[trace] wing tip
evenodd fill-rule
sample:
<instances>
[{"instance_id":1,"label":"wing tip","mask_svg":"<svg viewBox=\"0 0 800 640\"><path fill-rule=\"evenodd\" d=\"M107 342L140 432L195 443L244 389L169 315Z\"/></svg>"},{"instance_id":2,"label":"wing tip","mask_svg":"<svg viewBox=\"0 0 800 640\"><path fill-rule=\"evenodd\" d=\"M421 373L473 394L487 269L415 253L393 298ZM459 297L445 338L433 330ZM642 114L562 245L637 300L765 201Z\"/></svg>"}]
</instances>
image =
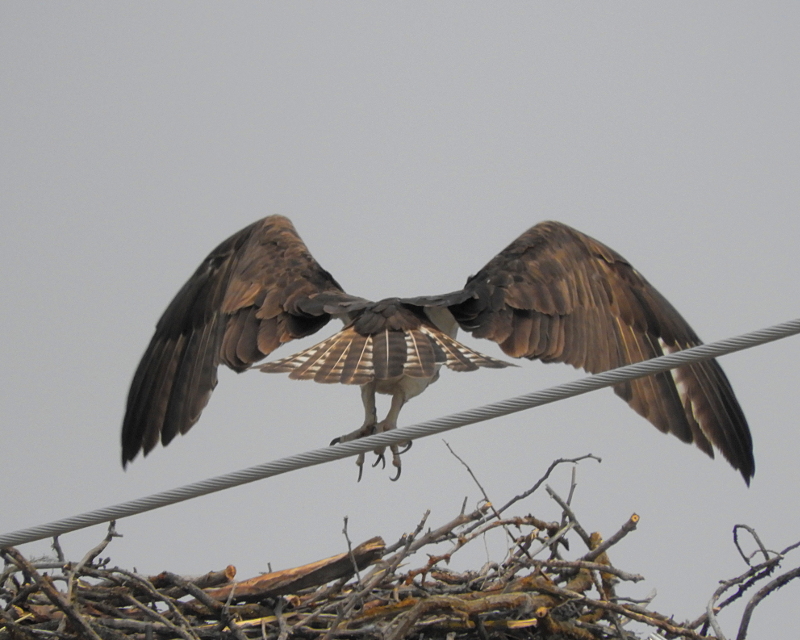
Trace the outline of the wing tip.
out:
<instances>
[{"instance_id":1,"label":"wing tip","mask_svg":"<svg viewBox=\"0 0 800 640\"><path fill-rule=\"evenodd\" d=\"M138 440L129 438L124 430L123 431L121 458L121 462L123 470L127 470L128 464L133 462L133 461L138 455L142 448L141 444Z\"/></svg>"},{"instance_id":2,"label":"wing tip","mask_svg":"<svg viewBox=\"0 0 800 640\"><path fill-rule=\"evenodd\" d=\"M750 487L751 481L755 474L755 461L751 450L746 453L743 460L740 460L734 463L729 460L734 468L740 472L748 488Z\"/></svg>"}]
</instances>

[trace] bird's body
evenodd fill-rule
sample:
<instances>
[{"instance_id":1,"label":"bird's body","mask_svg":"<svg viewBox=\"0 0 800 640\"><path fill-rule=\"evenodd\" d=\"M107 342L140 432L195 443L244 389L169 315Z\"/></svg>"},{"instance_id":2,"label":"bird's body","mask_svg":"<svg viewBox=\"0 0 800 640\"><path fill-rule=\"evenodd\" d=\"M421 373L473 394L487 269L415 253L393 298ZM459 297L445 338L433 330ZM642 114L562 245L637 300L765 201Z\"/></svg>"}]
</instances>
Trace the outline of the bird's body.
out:
<instances>
[{"instance_id":1,"label":"bird's body","mask_svg":"<svg viewBox=\"0 0 800 640\"><path fill-rule=\"evenodd\" d=\"M335 335L305 350L283 359L270 362L258 367L262 372L289 373L290 378L312 380L322 383L360 384L365 414L364 424L354 431L334 440L334 442L346 441L396 428L398 415L404 404L421 393L439 377L439 370L443 365L458 371L472 371L480 367L501 368L509 364L476 352L455 340L458 326L450 311L443 307L418 307L395 297L372 303L343 317L346 326ZM392 402L387 416L380 423L377 419L375 393L392 395ZM392 448L394 465L399 469L400 463L398 447ZM363 455L357 460L360 468L363 463Z\"/></svg>"},{"instance_id":2,"label":"bird's body","mask_svg":"<svg viewBox=\"0 0 800 640\"><path fill-rule=\"evenodd\" d=\"M147 454L160 439L165 446L178 433L184 433L196 422L216 383L216 368L221 362L237 371L245 370L285 342L314 333L335 316L345 323L341 331L306 350L259 366L262 371L290 373L290 378L360 385L365 412L364 425L337 440L348 440L395 427L402 404L424 391L438 377L441 366L460 371L509 366L505 362L480 354L455 339L458 328L496 342L507 355L550 362L564 362L594 373L697 345L701 342L680 314L618 253L560 222L542 222L521 235L466 283L463 289L442 295L372 301L350 295L312 257L287 218L270 215L230 237L209 255L167 308L133 379L123 429L123 465L134 458L140 450ZM748 482L755 469L748 425L724 373L714 359L615 386L615 392L663 432L671 433L713 455L712 442ZM375 410L375 392L393 396L389 414L379 422ZM399 467L399 453L394 448L394 464Z\"/></svg>"}]
</instances>

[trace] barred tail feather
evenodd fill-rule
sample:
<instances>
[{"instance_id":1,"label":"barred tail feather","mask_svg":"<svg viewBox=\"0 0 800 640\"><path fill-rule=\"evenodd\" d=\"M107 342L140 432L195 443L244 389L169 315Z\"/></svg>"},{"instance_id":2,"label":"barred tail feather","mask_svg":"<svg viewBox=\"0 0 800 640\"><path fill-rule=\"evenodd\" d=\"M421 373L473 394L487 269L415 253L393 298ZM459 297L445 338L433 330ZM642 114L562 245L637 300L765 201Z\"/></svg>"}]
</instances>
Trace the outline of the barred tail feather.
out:
<instances>
[{"instance_id":1,"label":"barred tail feather","mask_svg":"<svg viewBox=\"0 0 800 640\"><path fill-rule=\"evenodd\" d=\"M515 365L480 354L434 328L423 326L417 329L391 331L385 330L369 336L361 335L350 326L335 335L309 348L285 358L266 363L256 367L263 372L276 373L288 373L292 379L313 380L320 383L365 384L374 380L386 380L404 375L417 378L429 378L434 376L439 366L444 365L456 371L474 371L481 367L500 368Z\"/></svg>"},{"instance_id":2,"label":"barred tail feather","mask_svg":"<svg viewBox=\"0 0 800 640\"><path fill-rule=\"evenodd\" d=\"M285 358L266 363L257 367L260 371L275 373L289 373L290 379L311 380L322 383L365 384L374 378L372 364L372 336L362 336L351 330L346 329L341 332L309 348Z\"/></svg>"},{"instance_id":3,"label":"barred tail feather","mask_svg":"<svg viewBox=\"0 0 800 640\"><path fill-rule=\"evenodd\" d=\"M456 371L474 371L481 367L490 368L503 368L516 365L490 357L473 350L442 332L423 327L419 331L425 334L434 345L434 349L437 353L437 360L449 368Z\"/></svg>"}]
</instances>

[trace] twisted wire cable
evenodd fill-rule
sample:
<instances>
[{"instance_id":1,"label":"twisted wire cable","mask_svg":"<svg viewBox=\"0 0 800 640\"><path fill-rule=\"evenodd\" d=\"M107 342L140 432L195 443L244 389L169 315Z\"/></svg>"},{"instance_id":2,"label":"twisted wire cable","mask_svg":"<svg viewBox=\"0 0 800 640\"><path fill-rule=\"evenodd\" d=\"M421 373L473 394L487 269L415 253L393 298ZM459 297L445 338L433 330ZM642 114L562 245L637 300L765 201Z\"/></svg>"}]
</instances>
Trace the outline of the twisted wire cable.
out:
<instances>
[{"instance_id":1,"label":"twisted wire cable","mask_svg":"<svg viewBox=\"0 0 800 640\"><path fill-rule=\"evenodd\" d=\"M714 343L703 345L586 377L581 379L413 425L264 463L134 500L45 524L0 535L0 548L31 542L159 508L201 496L292 471L356 455L383 446L401 443L558 401L626 381L707 359L750 348L800 333L800 318Z\"/></svg>"}]
</instances>

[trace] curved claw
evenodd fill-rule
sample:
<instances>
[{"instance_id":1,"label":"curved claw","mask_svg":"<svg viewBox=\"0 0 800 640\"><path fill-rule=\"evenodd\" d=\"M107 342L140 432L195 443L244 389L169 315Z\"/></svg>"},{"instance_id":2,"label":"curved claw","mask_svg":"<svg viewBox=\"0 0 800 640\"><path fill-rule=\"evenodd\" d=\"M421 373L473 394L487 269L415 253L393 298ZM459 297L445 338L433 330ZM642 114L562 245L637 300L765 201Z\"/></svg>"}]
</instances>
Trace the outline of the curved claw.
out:
<instances>
[{"instance_id":1,"label":"curved claw","mask_svg":"<svg viewBox=\"0 0 800 640\"><path fill-rule=\"evenodd\" d=\"M365 458L363 452L358 455L356 462L358 469L358 477L357 482L360 482L363 474L363 469Z\"/></svg>"},{"instance_id":2,"label":"curved claw","mask_svg":"<svg viewBox=\"0 0 800 640\"><path fill-rule=\"evenodd\" d=\"M381 452L377 454L377 458L376 459L372 466L373 468L376 467L380 462L382 465L382 469L385 469L386 464L384 452Z\"/></svg>"},{"instance_id":3,"label":"curved claw","mask_svg":"<svg viewBox=\"0 0 800 640\"><path fill-rule=\"evenodd\" d=\"M392 477L390 479L392 482L397 481L400 477L402 469L400 465L396 466L396 474Z\"/></svg>"},{"instance_id":4,"label":"curved claw","mask_svg":"<svg viewBox=\"0 0 800 640\"><path fill-rule=\"evenodd\" d=\"M406 453L412 447L413 441L409 441L404 444L404 445L402 449L398 449L398 454L401 455Z\"/></svg>"},{"instance_id":5,"label":"curved claw","mask_svg":"<svg viewBox=\"0 0 800 640\"><path fill-rule=\"evenodd\" d=\"M340 443L341 441L341 437L337 437L330 441L330 443L329 446L333 446Z\"/></svg>"}]
</instances>

